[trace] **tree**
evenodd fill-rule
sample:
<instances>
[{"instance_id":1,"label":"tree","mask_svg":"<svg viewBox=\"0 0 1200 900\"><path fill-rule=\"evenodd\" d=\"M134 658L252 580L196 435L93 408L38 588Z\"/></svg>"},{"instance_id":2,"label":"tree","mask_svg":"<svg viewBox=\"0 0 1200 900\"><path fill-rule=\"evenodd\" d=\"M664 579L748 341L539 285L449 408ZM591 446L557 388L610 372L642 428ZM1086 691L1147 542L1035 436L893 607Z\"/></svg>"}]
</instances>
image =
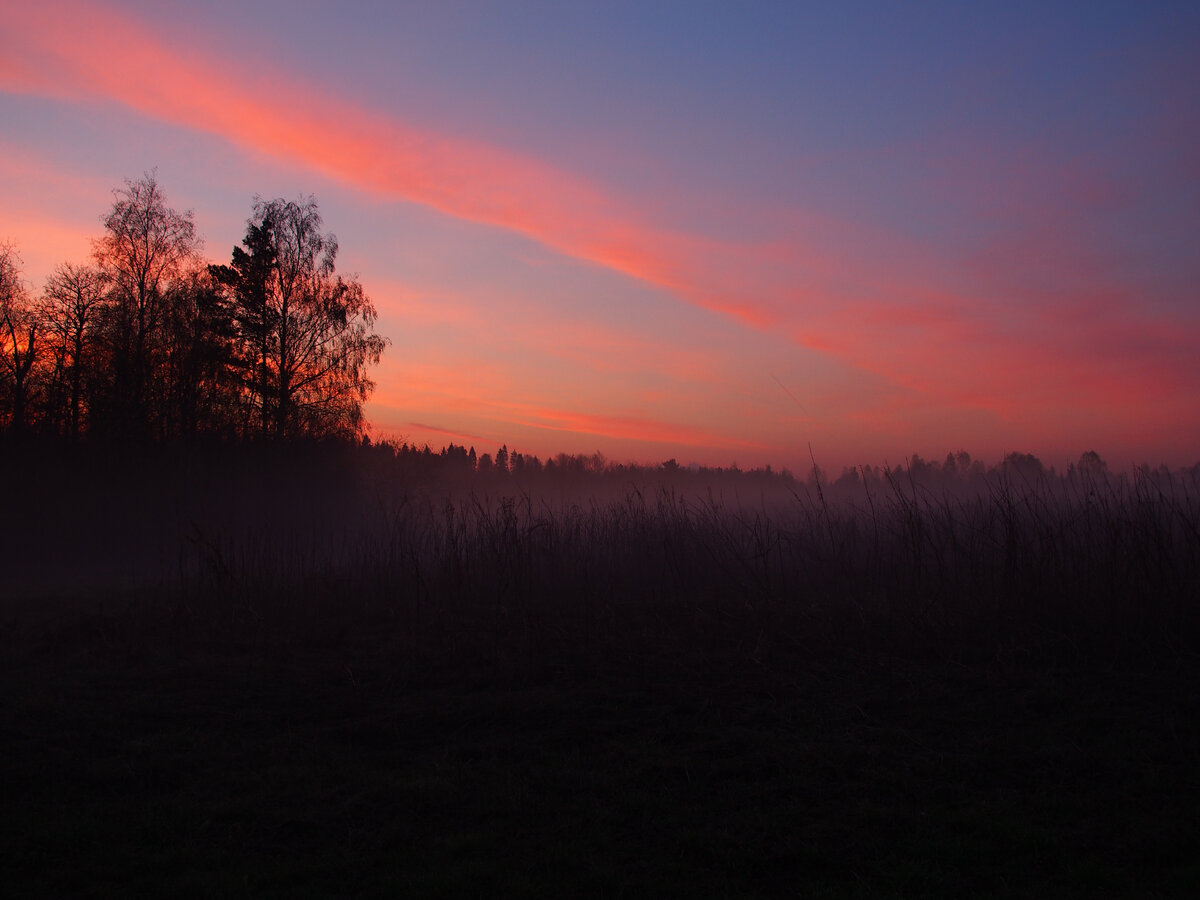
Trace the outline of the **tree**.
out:
<instances>
[{"instance_id":1,"label":"tree","mask_svg":"<svg viewBox=\"0 0 1200 900\"><path fill-rule=\"evenodd\" d=\"M69 264L59 266L46 282L42 311L55 361L55 381L65 386L64 409L61 416L68 436L76 440L80 435L85 408L84 386L97 324L97 314L104 301L109 282L106 274L98 267Z\"/></svg>"},{"instance_id":2,"label":"tree","mask_svg":"<svg viewBox=\"0 0 1200 900\"><path fill-rule=\"evenodd\" d=\"M0 247L0 375L8 384L10 398L9 415L11 433L19 437L24 431L29 394L30 376L37 356L40 327L35 307L30 298L21 276L21 258L13 245L4 242Z\"/></svg>"},{"instance_id":3,"label":"tree","mask_svg":"<svg viewBox=\"0 0 1200 900\"><path fill-rule=\"evenodd\" d=\"M165 330L178 281L191 268L200 245L190 209L181 213L168 206L152 172L137 181L127 179L124 188L114 190L114 205L103 221L106 234L95 243L94 256L111 285L107 335L111 346L113 370L113 397L119 429L127 433L146 429L152 417L149 389L166 356Z\"/></svg>"},{"instance_id":4,"label":"tree","mask_svg":"<svg viewBox=\"0 0 1200 900\"><path fill-rule=\"evenodd\" d=\"M1047 474L1046 470L1041 460L1033 454L1018 452L1011 452L1005 455L1000 465L1001 471L1007 474L1014 474L1019 478L1029 483L1037 482Z\"/></svg>"},{"instance_id":5,"label":"tree","mask_svg":"<svg viewBox=\"0 0 1200 900\"><path fill-rule=\"evenodd\" d=\"M274 240L274 222L268 213L260 221L250 220L243 243L245 247L233 247L231 266L211 265L209 270L215 280L231 294L234 302L234 318L241 340L241 359L243 370L243 385L251 407L257 411L257 429L266 435L272 432L272 406L267 398L271 396L273 379L271 366L273 340L278 324L278 317L270 300L272 280L278 261Z\"/></svg>"},{"instance_id":6,"label":"tree","mask_svg":"<svg viewBox=\"0 0 1200 900\"><path fill-rule=\"evenodd\" d=\"M246 431L239 358L237 350L238 336L232 304L207 269L192 269L174 290L167 327L168 346L165 410L168 415L167 432L189 440L201 433L232 435Z\"/></svg>"},{"instance_id":7,"label":"tree","mask_svg":"<svg viewBox=\"0 0 1200 900\"><path fill-rule=\"evenodd\" d=\"M257 199L242 247L234 249L231 265L212 268L213 274L231 292L249 371L245 384L258 413L261 430L278 438L300 435L358 436L362 429L362 406L375 385L367 376L368 367L377 363L389 342L372 331L378 314L356 277L345 278L334 272L338 245L335 235L321 232L322 219L312 196L295 201Z\"/></svg>"},{"instance_id":8,"label":"tree","mask_svg":"<svg viewBox=\"0 0 1200 900\"><path fill-rule=\"evenodd\" d=\"M1099 454L1094 450L1084 451L1078 462L1078 470L1094 478L1105 478L1108 474L1108 468L1107 464Z\"/></svg>"}]
</instances>

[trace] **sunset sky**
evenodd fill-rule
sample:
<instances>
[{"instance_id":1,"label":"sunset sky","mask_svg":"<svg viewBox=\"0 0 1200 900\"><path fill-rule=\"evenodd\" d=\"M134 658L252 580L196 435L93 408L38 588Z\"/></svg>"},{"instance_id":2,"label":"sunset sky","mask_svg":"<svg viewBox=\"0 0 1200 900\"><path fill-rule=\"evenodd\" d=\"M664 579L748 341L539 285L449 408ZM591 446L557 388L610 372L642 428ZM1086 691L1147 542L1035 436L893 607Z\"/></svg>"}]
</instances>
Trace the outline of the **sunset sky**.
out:
<instances>
[{"instance_id":1,"label":"sunset sky","mask_svg":"<svg viewBox=\"0 0 1200 900\"><path fill-rule=\"evenodd\" d=\"M312 193L340 243L339 270L358 274L380 312L378 331L392 339L367 411L376 437L540 454L601 452L613 460L806 467L811 452L828 469L964 450L989 461L1016 449L1060 466L1093 448L1114 465L1200 461L1200 4L1193 2L798 3L610 2L54 2L6 4L0 26L0 238L16 243L35 291L57 263L86 261L115 187L152 169L176 209L192 208L209 259L227 263L257 196L293 199Z\"/></svg>"}]
</instances>

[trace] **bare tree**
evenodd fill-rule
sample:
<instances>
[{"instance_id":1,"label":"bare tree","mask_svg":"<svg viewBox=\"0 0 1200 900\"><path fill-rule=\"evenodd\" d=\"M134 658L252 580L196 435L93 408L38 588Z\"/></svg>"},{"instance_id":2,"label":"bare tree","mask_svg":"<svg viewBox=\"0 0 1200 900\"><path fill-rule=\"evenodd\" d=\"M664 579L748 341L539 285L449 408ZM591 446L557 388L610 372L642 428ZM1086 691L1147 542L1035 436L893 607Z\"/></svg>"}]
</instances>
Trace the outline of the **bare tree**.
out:
<instances>
[{"instance_id":1,"label":"bare tree","mask_svg":"<svg viewBox=\"0 0 1200 900\"><path fill-rule=\"evenodd\" d=\"M11 404L9 410L11 433L19 437L25 429L30 385L30 376L37 358L41 327L36 310L21 276L22 261L15 247L9 243L1 243L0 248L0 375L8 384Z\"/></svg>"},{"instance_id":2,"label":"bare tree","mask_svg":"<svg viewBox=\"0 0 1200 900\"><path fill-rule=\"evenodd\" d=\"M114 385L120 425L124 429L143 427L150 417L148 386L164 354L163 331L169 318L173 287L190 267L200 246L190 209L181 213L168 206L153 172L138 180L126 180L124 189L114 190L114 205L103 221L106 234L95 243L94 254L100 267L111 282L112 318L108 332L113 345Z\"/></svg>"},{"instance_id":3,"label":"bare tree","mask_svg":"<svg viewBox=\"0 0 1200 900\"><path fill-rule=\"evenodd\" d=\"M109 283L108 275L98 267L65 263L57 268L47 281L42 302L42 314L57 362L56 368L65 384L65 424L68 436L77 440L81 431L84 409L84 380L96 328L99 309L104 302Z\"/></svg>"},{"instance_id":4,"label":"bare tree","mask_svg":"<svg viewBox=\"0 0 1200 900\"><path fill-rule=\"evenodd\" d=\"M244 242L245 250L235 247L232 267L214 267L214 275L232 290L237 308L236 315L253 371L246 384L259 410L262 430L279 438L298 435L358 435L362 427L362 405L375 386L366 373L369 366L377 364L389 341L373 333L377 312L356 277L345 278L334 271L338 245L335 235L321 233L322 220L314 197L294 201L257 199Z\"/></svg>"}]
</instances>

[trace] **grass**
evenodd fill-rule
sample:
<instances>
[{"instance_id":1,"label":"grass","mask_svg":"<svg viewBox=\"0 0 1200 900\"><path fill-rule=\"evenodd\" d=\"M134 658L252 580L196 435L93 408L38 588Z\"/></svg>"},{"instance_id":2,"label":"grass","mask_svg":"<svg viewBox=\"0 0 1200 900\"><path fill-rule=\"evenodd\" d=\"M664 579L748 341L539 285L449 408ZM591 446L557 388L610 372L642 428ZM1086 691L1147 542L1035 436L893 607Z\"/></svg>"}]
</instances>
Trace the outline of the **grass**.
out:
<instances>
[{"instance_id":1,"label":"grass","mask_svg":"<svg viewBox=\"0 0 1200 900\"><path fill-rule=\"evenodd\" d=\"M897 479L875 494L786 483L747 502L680 478L619 483L423 482L376 459L235 460L140 464L97 481L80 465L58 480L56 509L93 510L53 529L19 535L26 570L53 553L80 566L41 583L27 570L5 607L0 676L6 881L12 895L353 896L560 896L565 892L612 896L1192 896L1200 885L1200 697L1197 693L1198 494L1189 482L991 479L964 496ZM102 535L110 576L88 584L88 536ZM103 518L110 495L135 496L137 516Z\"/></svg>"}]
</instances>

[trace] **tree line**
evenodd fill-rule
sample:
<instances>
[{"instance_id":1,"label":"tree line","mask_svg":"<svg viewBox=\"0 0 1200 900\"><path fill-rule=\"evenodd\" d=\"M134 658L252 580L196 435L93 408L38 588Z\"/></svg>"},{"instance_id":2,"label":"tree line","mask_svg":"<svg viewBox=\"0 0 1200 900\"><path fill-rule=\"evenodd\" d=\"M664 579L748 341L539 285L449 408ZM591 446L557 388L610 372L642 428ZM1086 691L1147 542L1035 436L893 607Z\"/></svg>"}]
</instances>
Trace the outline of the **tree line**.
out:
<instances>
[{"instance_id":1,"label":"tree line","mask_svg":"<svg viewBox=\"0 0 1200 900\"><path fill-rule=\"evenodd\" d=\"M1006 485L1038 490L1055 486L1078 490L1131 482L1154 486L1169 495L1179 490L1196 490L1200 485L1200 463L1177 468L1143 463L1126 472L1114 472L1097 452L1091 449L1061 470L1032 454L1013 451L991 465L961 450L947 454L943 461L925 459L915 453L896 464L847 466L834 478L814 462L811 469L795 474L789 468L724 466L682 465L674 458L655 463L620 462L607 459L602 453L582 454L557 453L544 459L502 446L493 453L477 453L476 447L451 443L438 450L404 440L364 441L357 451L418 480L453 482L467 475L475 485L481 477L497 485L511 478L520 489L548 480L596 484L604 481L619 488L642 482L697 488L720 486L783 490L786 494L804 488L832 498L855 500L902 491L936 497L948 495L986 495Z\"/></svg>"},{"instance_id":2,"label":"tree line","mask_svg":"<svg viewBox=\"0 0 1200 900\"><path fill-rule=\"evenodd\" d=\"M357 278L336 273L337 238L324 232L315 198L255 200L242 245L234 248L228 266L204 260L192 212L171 209L153 173L118 187L89 260L60 264L36 294L23 280L19 250L11 243L0 244L0 433L14 440L33 434L69 439L168 442L199 438L358 438L364 431L363 405L375 386L368 374L390 342L373 331L378 313Z\"/></svg>"}]
</instances>

